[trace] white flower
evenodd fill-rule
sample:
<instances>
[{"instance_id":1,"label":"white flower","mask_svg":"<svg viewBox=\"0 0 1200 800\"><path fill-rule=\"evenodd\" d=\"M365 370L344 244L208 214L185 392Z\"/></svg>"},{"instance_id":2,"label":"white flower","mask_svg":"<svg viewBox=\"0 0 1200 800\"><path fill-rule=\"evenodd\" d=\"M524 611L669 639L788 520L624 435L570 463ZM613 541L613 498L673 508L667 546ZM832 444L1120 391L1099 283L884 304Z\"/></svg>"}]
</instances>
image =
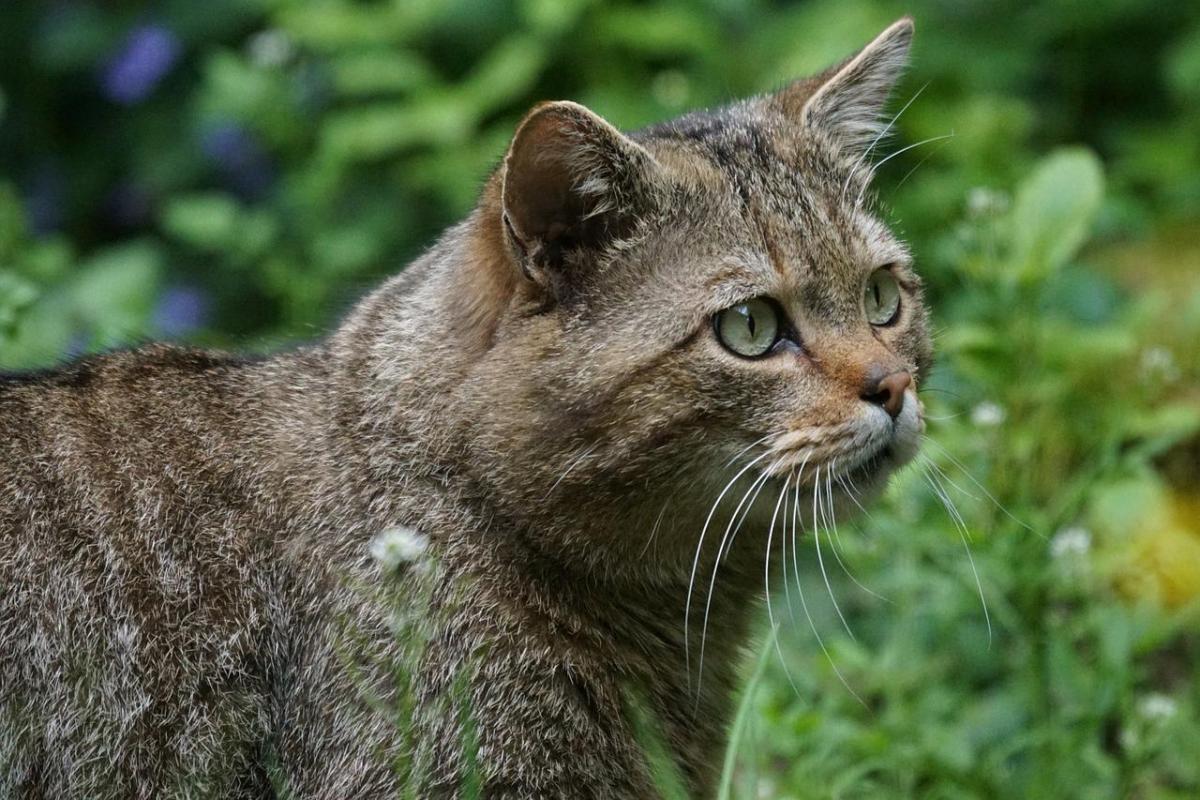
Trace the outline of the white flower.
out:
<instances>
[{"instance_id":1,"label":"white flower","mask_svg":"<svg viewBox=\"0 0 1200 800\"><path fill-rule=\"evenodd\" d=\"M976 426L983 427L995 427L1003 423L1006 417L1006 411L999 405L990 401L984 401L975 406L971 413L971 420Z\"/></svg>"},{"instance_id":2,"label":"white flower","mask_svg":"<svg viewBox=\"0 0 1200 800\"><path fill-rule=\"evenodd\" d=\"M1152 693L1142 697L1137 706L1138 713L1145 719L1153 721L1164 721L1172 718L1177 714L1178 708L1177 702L1170 696L1160 693Z\"/></svg>"},{"instance_id":3,"label":"white flower","mask_svg":"<svg viewBox=\"0 0 1200 800\"><path fill-rule=\"evenodd\" d=\"M973 187L967 194L966 202L968 215L973 218L977 218L1000 213L1006 210L1008 206L1008 197L1004 192L986 187Z\"/></svg>"},{"instance_id":4,"label":"white flower","mask_svg":"<svg viewBox=\"0 0 1200 800\"><path fill-rule=\"evenodd\" d=\"M281 30L275 29L268 29L252 35L246 46L249 59L258 66L268 68L281 66L291 59L294 52L294 47L288 34Z\"/></svg>"},{"instance_id":5,"label":"white flower","mask_svg":"<svg viewBox=\"0 0 1200 800\"><path fill-rule=\"evenodd\" d=\"M1052 556L1057 559L1061 559L1069 557L1082 557L1089 552L1092 540L1092 535L1087 529L1077 526L1061 529L1052 539L1050 543L1050 551Z\"/></svg>"},{"instance_id":6,"label":"white flower","mask_svg":"<svg viewBox=\"0 0 1200 800\"><path fill-rule=\"evenodd\" d=\"M1152 346L1142 352L1140 358L1140 368L1144 379L1157 380L1166 383L1172 383L1179 380L1181 373L1177 362L1171 350L1161 346Z\"/></svg>"},{"instance_id":7,"label":"white flower","mask_svg":"<svg viewBox=\"0 0 1200 800\"><path fill-rule=\"evenodd\" d=\"M428 544L427 538L413 528L397 526L383 531L374 538L370 545L370 553L386 571L396 570L400 565L419 561L423 558Z\"/></svg>"},{"instance_id":8,"label":"white flower","mask_svg":"<svg viewBox=\"0 0 1200 800\"><path fill-rule=\"evenodd\" d=\"M687 102L691 92L690 82L686 74L680 70L669 69L658 73L654 78L651 84L651 91L655 99L662 105L668 108L682 108Z\"/></svg>"}]
</instances>

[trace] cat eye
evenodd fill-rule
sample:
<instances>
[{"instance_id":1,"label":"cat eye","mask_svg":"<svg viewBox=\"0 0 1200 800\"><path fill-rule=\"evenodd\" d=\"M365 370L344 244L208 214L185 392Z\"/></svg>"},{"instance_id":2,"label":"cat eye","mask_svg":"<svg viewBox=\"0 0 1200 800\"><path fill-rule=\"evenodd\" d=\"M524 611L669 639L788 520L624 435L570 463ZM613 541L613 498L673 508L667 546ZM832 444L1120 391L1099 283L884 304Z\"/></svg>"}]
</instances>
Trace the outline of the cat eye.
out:
<instances>
[{"instance_id":1,"label":"cat eye","mask_svg":"<svg viewBox=\"0 0 1200 800\"><path fill-rule=\"evenodd\" d=\"M781 324L776 307L770 302L762 298L755 298L725 309L717 313L714 319L715 331L722 345L735 354L750 358L762 356L770 351L779 339Z\"/></svg>"},{"instance_id":2,"label":"cat eye","mask_svg":"<svg viewBox=\"0 0 1200 800\"><path fill-rule=\"evenodd\" d=\"M886 326L895 320L900 306L900 286L888 268L879 268L871 273L864 290L864 306L867 318L872 326Z\"/></svg>"}]
</instances>

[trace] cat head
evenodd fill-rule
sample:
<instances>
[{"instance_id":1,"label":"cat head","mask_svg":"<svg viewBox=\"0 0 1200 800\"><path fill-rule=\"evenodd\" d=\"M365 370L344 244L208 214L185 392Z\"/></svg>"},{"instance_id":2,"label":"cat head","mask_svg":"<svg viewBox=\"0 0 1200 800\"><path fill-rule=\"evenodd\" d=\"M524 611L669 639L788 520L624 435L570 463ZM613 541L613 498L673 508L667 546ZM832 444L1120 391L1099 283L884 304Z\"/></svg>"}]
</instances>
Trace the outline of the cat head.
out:
<instances>
[{"instance_id":1,"label":"cat head","mask_svg":"<svg viewBox=\"0 0 1200 800\"><path fill-rule=\"evenodd\" d=\"M771 93L627 134L575 102L539 105L523 120L476 216L490 255L472 266L489 274L466 289L463 304L482 344L463 393L472 422L473 464L514 513L551 521L601 518L637 528L649 509L680 519L708 511L717 489L739 474L771 486L828 486L830 494L873 491L914 454L924 425L916 389L932 355L920 285L908 251L874 212L869 188L872 149L886 131L882 109L906 62L913 26L902 18L845 63ZM630 532L630 546L642 546L646 529Z\"/></svg>"}]
</instances>

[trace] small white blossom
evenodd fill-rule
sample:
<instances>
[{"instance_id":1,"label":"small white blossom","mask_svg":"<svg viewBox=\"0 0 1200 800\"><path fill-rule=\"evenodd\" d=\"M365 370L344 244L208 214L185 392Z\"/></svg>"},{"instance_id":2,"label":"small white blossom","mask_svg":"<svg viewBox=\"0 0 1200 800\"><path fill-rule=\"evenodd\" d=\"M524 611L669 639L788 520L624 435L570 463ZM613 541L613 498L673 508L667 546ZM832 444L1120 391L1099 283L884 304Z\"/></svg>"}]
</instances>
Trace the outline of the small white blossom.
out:
<instances>
[{"instance_id":1,"label":"small white blossom","mask_svg":"<svg viewBox=\"0 0 1200 800\"><path fill-rule=\"evenodd\" d=\"M977 218L1001 213L1008 208L1008 197L1004 192L986 187L975 187L968 191L966 201L968 215L973 218Z\"/></svg>"},{"instance_id":2,"label":"small white blossom","mask_svg":"<svg viewBox=\"0 0 1200 800\"><path fill-rule=\"evenodd\" d=\"M1003 423L1006 418L1006 411L999 405L990 401L984 401L975 406L972 410L971 415L971 419L974 424L979 427L996 427Z\"/></svg>"},{"instance_id":3,"label":"small white blossom","mask_svg":"<svg viewBox=\"0 0 1200 800\"><path fill-rule=\"evenodd\" d=\"M681 108L686 105L691 94L691 86L687 75L680 70L670 69L658 73L654 78L651 85L651 92L656 100L666 108Z\"/></svg>"},{"instance_id":4,"label":"small white blossom","mask_svg":"<svg viewBox=\"0 0 1200 800\"><path fill-rule=\"evenodd\" d=\"M1164 721L1172 718L1177 714L1178 708L1177 702L1170 696L1160 693L1152 693L1142 697L1137 706L1138 713L1145 719L1153 721Z\"/></svg>"},{"instance_id":5,"label":"small white blossom","mask_svg":"<svg viewBox=\"0 0 1200 800\"><path fill-rule=\"evenodd\" d=\"M267 29L252 36L246 44L247 53L251 61L261 67L280 67L290 60L294 52L294 47L288 34L281 30L275 29Z\"/></svg>"},{"instance_id":6,"label":"small white blossom","mask_svg":"<svg viewBox=\"0 0 1200 800\"><path fill-rule=\"evenodd\" d=\"M1161 346L1152 346L1142 352L1140 358L1140 369L1144 379L1156 380L1166 383L1172 383L1179 380L1181 373L1177 362L1171 350Z\"/></svg>"},{"instance_id":7,"label":"small white blossom","mask_svg":"<svg viewBox=\"0 0 1200 800\"><path fill-rule=\"evenodd\" d=\"M1072 526L1060 530L1052 539L1050 543L1050 551L1052 556L1057 559L1063 559L1069 557L1081 557L1087 554L1091 548L1092 538L1091 532L1081 526Z\"/></svg>"},{"instance_id":8,"label":"small white blossom","mask_svg":"<svg viewBox=\"0 0 1200 800\"><path fill-rule=\"evenodd\" d=\"M410 527L398 526L381 531L370 543L370 553L385 570L394 570L403 564L417 562L423 558L428 544L428 538Z\"/></svg>"}]
</instances>

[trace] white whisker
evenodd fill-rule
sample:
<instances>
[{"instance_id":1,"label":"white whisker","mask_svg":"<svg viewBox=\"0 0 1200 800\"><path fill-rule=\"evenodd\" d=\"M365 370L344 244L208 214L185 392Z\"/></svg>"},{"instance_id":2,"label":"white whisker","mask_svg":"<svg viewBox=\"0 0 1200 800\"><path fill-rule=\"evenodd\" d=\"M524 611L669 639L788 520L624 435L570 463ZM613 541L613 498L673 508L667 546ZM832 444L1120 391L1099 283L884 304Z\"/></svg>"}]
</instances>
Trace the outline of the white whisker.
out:
<instances>
[{"instance_id":1,"label":"white whisker","mask_svg":"<svg viewBox=\"0 0 1200 800\"><path fill-rule=\"evenodd\" d=\"M657 516L648 539L641 552L639 557L644 557L654 542L663 518L667 509L670 504L670 498L663 504Z\"/></svg>"},{"instance_id":2,"label":"white whisker","mask_svg":"<svg viewBox=\"0 0 1200 800\"><path fill-rule=\"evenodd\" d=\"M872 174L876 173L883 165L892 159L906 152L922 145L951 138L956 135L952 132L951 133L928 138L909 145L898 150L890 154L872 166ZM855 206L860 205L866 190L870 182L868 181L863 187L856 199Z\"/></svg>"},{"instance_id":3,"label":"white whisker","mask_svg":"<svg viewBox=\"0 0 1200 800\"><path fill-rule=\"evenodd\" d=\"M741 468L729 481L718 495L707 517L698 540L690 576L685 608L684 630L685 660L688 671L688 678L690 687L690 649L689 645L690 631L690 619L691 599L706 532L721 501L736 481L756 464L766 458L768 454L763 453Z\"/></svg>"},{"instance_id":4,"label":"white whisker","mask_svg":"<svg viewBox=\"0 0 1200 800\"><path fill-rule=\"evenodd\" d=\"M698 670L698 686L702 678L708 623L717 575L727 546L732 547L732 541L762 488L770 478L776 462L755 479L744 494L733 514L719 544L710 580L710 585L705 602ZM747 501L746 512L739 519L738 515Z\"/></svg>"},{"instance_id":5,"label":"white whisker","mask_svg":"<svg viewBox=\"0 0 1200 800\"><path fill-rule=\"evenodd\" d=\"M945 471L941 469L939 465L923 453L918 453L926 465L934 470L944 482L956 489L961 493L976 501L980 501L981 497L966 490L950 478Z\"/></svg>"},{"instance_id":6,"label":"white whisker","mask_svg":"<svg viewBox=\"0 0 1200 800\"><path fill-rule=\"evenodd\" d=\"M946 493L944 488L938 484L936 476L925 470L924 476L936 495L940 499L959 532L978 591L988 631L988 644L990 649L993 639L993 630L985 595L980 577L969 545L966 525L953 502Z\"/></svg>"},{"instance_id":7,"label":"white whisker","mask_svg":"<svg viewBox=\"0 0 1200 800\"><path fill-rule=\"evenodd\" d=\"M776 520L779 514L781 504L786 496L788 483L791 479L790 474L785 481L782 491L773 511L768 532L764 562L764 589L769 620L773 629L778 630L772 607L769 576L770 566L771 549ZM799 697L800 693L795 683L788 668L776 635L774 638L777 655L789 683ZM785 520L785 534L786 532L786 518Z\"/></svg>"},{"instance_id":8,"label":"white whisker","mask_svg":"<svg viewBox=\"0 0 1200 800\"><path fill-rule=\"evenodd\" d=\"M928 153L913 167L909 170L895 186L894 190L898 191L911 176L931 158L939 152L945 146L947 142L944 141Z\"/></svg>"},{"instance_id":9,"label":"white whisker","mask_svg":"<svg viewBox=\"0 0 1200 800\"><path fill-rule=\"evenodd\" d=\"M834 673L845 688L863 707L867 709L867 705L850 685L838 667L816 626L807 603L800 578L795 542L793 541L792 555L796 586L802 609L812 632L822 652ZM798 518L802 524L800 512L800 478L795 485L793 512L793 537L796 532L796 522ZM814 530L816 517L814 512Z\"/></svg>"},{"instance_id":10,"label":"white whisker","mask_svg":"<svg viewBox=\"0 0 1200 800\"><path fill-rule=\"evenodd\" d=\"M844 184L840 197L844 200L849 184L859 167L872 153L875 147L891 130L900 117L925 90L929 86L929 82L925 82L899 110L875 137L855 162L850 171Z\"/></svg>"},{"instance_id":11,"label":"white whisker","mask_svg":"<svg viewBox=\"0 0 1200 800\"><path fill-rule=\"evenodd\" d=\"M554 482L544 496L543 500L548 499L557 487L569 474L574 469L586 458L592 454L599 447L600 443L598 441L574 458L565 470Z\"/></svg>"},{"instance_id":12,"label":"white whisker","mask_svg":"<svg viewBox=\"0 0 1200 800\"><path fill-rule=\"evenodd\" d=\"M782 571L781 580L785 590L785 601L794 626L796 623L794 608L788 576L788 499L787 494L788 482L793 478L790 472L785 483L783 494L782 513L781 553Z\"/></svg>"},{"instance_id":13,"label":"white whisker","mask_svg":"<svg viewBox=\"0 0 1200 800\"><path fill-rule=\"evenodd\" d=\"M725 464L725 468L728 468L734 464L737 460L756 446L766 441L771 438L774 434L768 434L755 441L745 447L737 453Z\"/></svg>"},{"instance_id":14,"label":"white whisker","mask_svg":"<svg viewBox=\"0 0 1200 800\"><path fill-rule=\"evenodd\" d=\"M890 602L887 598L873 591L860 582L848 568L838 551L843 547L839 536L835 536L836 546L831 546L832 551L839 566L843 572L853 584L865 593L884 602ZM838 530L832 493L832 480L826 480L828 502L834 530ZM846 494L857 503L846 489Z\"/></svg>"},{"instance_id":15,"label":"white whisker","mask_svg":"<svg viewBox=\"0 0 1200 800\"><path fill-rule=\"evenodd\" d=\"M820 498L823 492L821 488L822 483L820 477L821 469L818 465L816 472L816 479L814 485L814 526L813 530L815 546L820 570L834 609L851 639L856 638L838 604L824 563L820 541L820 525L816 524L818 506L821 507L821 518L824 523L825 517L823 503Z\"/></svg>"},{"instance_id":16,"label":"white whisker","mask_svg":"<svg viewBox=\"0 0 1200 800\"><path fill-rule=\"evenodd\" d=\"M935 447L955 466L1001 511L1020 526L1044 539L1046 537L1015 516L989 492L987 488L975 478L965 466L959 461L944 447L928 436L922 436L922 441Z\"/></svg>"}]
</instances>

